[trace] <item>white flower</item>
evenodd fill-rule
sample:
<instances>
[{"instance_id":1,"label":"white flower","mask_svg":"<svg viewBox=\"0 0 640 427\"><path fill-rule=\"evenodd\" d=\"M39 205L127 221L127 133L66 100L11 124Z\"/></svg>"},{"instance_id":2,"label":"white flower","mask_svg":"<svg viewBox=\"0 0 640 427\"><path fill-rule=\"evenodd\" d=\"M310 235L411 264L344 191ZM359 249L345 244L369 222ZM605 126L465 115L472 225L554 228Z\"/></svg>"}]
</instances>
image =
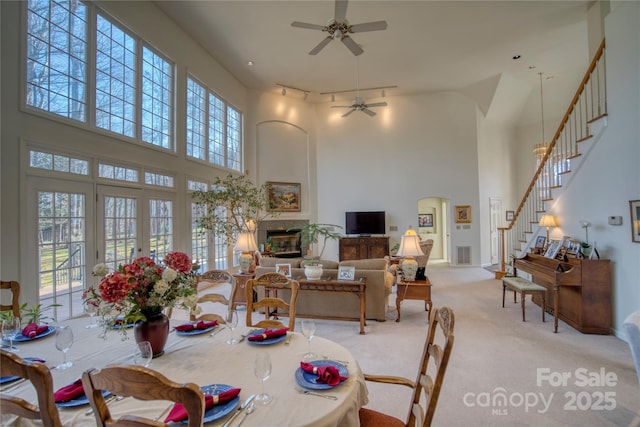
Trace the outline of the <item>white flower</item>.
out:
<instances>
[{"instance_id":1,"label":"white flower","mask_svg":"<svg viewBox=\"0 0 640 427\"><path fill-rule=\"evenodd\" d=\"M201 314L202 310L203 309L199 306L195 306L191 311L192 314L196 316L200 314Z\"/></svg>"},{"instance_id":2,"label":"white flower","mask_svg":"<svg viewBox=\"0 0 640 427\"><path fill-rule=\"evenodd\" d=\"M154 286L154 292L160 295L162 295L166 292L169 287L169 283L165 280L164 279L156 282Z\"/></svg>"},{"instance_id":3,"label":"white flower","mask_svg":"<svg viewBox=\"0 0 640 427\"><path fill-rule=\"evenodd\" d=\"M163 271L162 276L163 280L166 280L167 282L171 282L176 279L177 275L177 272L174 270L170 268L167 268Z\"/></svg>"},{"instance_id":4,"label":"white flower","mask_svg":"<svg viewBox=\"0 0 640 427\"><path fill-rule=\"evenodd\" d=\"M106 276L109 272L109 268L106 264L102 263L99 263L94 266L93 270L93 274L96 276L102 277Z\"/></svg>"},{"instance_id":5,"label":"white flower","mask_svg":"<svg viewBox=\"0 0 640 427\"><path fill-rule=\"evenodd\" d=\"M185 297L184 301L184 305L188 307L195 307L197 303L198 297L198 296L194 294L186 297Z\"/></svg>"}]
</instances>

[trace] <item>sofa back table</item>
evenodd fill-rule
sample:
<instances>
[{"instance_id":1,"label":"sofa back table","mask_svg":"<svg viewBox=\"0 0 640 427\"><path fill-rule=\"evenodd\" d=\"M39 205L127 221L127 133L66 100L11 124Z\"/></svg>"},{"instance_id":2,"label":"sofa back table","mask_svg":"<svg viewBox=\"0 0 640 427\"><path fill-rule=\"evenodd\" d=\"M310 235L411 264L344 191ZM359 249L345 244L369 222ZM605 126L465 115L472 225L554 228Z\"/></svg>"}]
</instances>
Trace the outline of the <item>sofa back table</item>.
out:
<instances>
[{"instance_id":1,"label":"sofa back table","mask_svg":"<svg viewBox=\"0 0 640 427\"><path fill-rule=\"evenodd\" d=\"M295 278L299 283L301 292L313 291L320 292L329 292L352 293L357 295L360 303L359 318L344 317L326 316L317 315L309 316L296 314L296 317L309 317L334 320L351 320L360 322L360 334L365 335L366 317L366 297L365 293L366 289L366 278L361 278L355 281L330 279L310 280L302 278Z\"/></svg>"},{"instance_id":2,"label":"sofa back table","mask_svg":"<svg viewBox=\"0 0 640 427\"><path fill-rule=\"evenodd\" d=\"M431 284L427 276L426 280L417 280L412 282L400 281L397 284L397 291L396 304L398 315L396 322L400 322L401 318L401 314L400 307L402 300L406 299L415 300L425 300L425 311L431 312L430 311L432 307L431 294Z\"/></svg>"}]
</instances>

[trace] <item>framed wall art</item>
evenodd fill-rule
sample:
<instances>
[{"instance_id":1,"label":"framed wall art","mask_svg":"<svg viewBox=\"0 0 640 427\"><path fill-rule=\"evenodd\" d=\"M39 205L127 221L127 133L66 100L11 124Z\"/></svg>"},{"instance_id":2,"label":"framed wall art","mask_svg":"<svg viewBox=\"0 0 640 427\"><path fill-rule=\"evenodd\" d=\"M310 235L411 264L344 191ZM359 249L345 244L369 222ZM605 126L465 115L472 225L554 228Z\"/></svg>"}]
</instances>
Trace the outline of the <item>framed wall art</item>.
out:
<instances>
[{"instance_id":1,"label":"framed wall art","mask_svg":"<svg viewBox=\"0 0 640 427\"><path fill-rule=\"evenodd\" d=\"M301 183L265 182L268 186L267 193L267 211L272 212L301 212Z\"/></svg>"},{"instance_id":2,"label":"framed wall art","mask_svg":"<svg viewBox=\"0 0 640 427\"><path fill-rule=\"evenodd\" d=\"M507 210L506 213L506 221L512 221L514 217L514 213L516 213L512 210Z\"/></svg>"},{"instance_id":3,"label":"framed wall art","mask_svg":"<svg viewBox=\"0 0 640 427\"><path fill-rule=\"evenodd\" d=\"M418 226L421 227L433 227L434 225L434 214L418 214Z\"/></svg>"},{"instance_id":4,"label":"framed wall art","mask_svg":"<svg viewBox=\"0 0 640 427\"><path fill-rule=\"evenodd\" d=\"M458 223L471 223L471 206L465 205L467 206L455 206L455 222Z\"/></svg>"},{"instance_id":5,"label":"framed wall art","mask_svg":"<svg viewBox=\"0 0 640 427\"><path fill-rule=\"evenodd\" d=\"M630 206L630 210L632 235L632 242L640 243L640 200L633 200L629 202Z\"/></svg>"},{"instance_id":6,"label":"framed wall art","mask_svg":"<svg viewBox=\"0 0 640 427\"><path fill-rule=\"evenodd\" d=\"M546 237L544 236L538 236L536 239L535 248L539 249L543 249L545 247L546 241Z\"/></svg>"}]
</instances>

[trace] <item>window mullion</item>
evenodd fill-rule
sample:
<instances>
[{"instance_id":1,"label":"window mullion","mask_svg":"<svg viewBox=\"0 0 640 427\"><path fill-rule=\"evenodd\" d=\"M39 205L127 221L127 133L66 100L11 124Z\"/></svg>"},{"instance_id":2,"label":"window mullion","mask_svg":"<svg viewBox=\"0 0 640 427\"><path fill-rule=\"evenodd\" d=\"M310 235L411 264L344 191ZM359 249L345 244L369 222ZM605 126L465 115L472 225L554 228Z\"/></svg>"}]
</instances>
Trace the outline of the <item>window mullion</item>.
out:
<instances>
[{"instance_id":1,"label":"window mullion","mask_svg":"<svg viewBox=\"0 0 640 427\"><path fill-rule=\"evenodd\" d=\"M91 34L87 34L88 45L87 58L85 63L87 78L86 100L87 104L87 123L89 127L94 127L96 124L96 72L97 69L96 64L97 59L96 55L97 33L97 9L93 4L89 4L88 23L86 31L87 33L91 32Z\"/></svg>"}]
</instances>

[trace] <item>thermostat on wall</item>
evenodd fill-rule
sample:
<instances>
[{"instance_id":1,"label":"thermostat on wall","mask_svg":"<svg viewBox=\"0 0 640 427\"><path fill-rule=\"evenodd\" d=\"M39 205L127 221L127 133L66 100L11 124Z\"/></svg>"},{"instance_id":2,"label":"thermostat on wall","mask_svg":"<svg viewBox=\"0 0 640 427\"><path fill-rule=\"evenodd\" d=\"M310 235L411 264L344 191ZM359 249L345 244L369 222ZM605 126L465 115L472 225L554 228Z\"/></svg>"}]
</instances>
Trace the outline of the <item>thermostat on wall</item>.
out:
<instances>
[{"instance_id":1,"label":"thermostat on wall","mask_svg":"<svg viewBox=\"0 0 640 427\"><path fill-rule=\"evenodd\" d=\"M609 215L608 220L609 225L622 225L622 216L610 216Z\"/></svg>"}]
</instances>

